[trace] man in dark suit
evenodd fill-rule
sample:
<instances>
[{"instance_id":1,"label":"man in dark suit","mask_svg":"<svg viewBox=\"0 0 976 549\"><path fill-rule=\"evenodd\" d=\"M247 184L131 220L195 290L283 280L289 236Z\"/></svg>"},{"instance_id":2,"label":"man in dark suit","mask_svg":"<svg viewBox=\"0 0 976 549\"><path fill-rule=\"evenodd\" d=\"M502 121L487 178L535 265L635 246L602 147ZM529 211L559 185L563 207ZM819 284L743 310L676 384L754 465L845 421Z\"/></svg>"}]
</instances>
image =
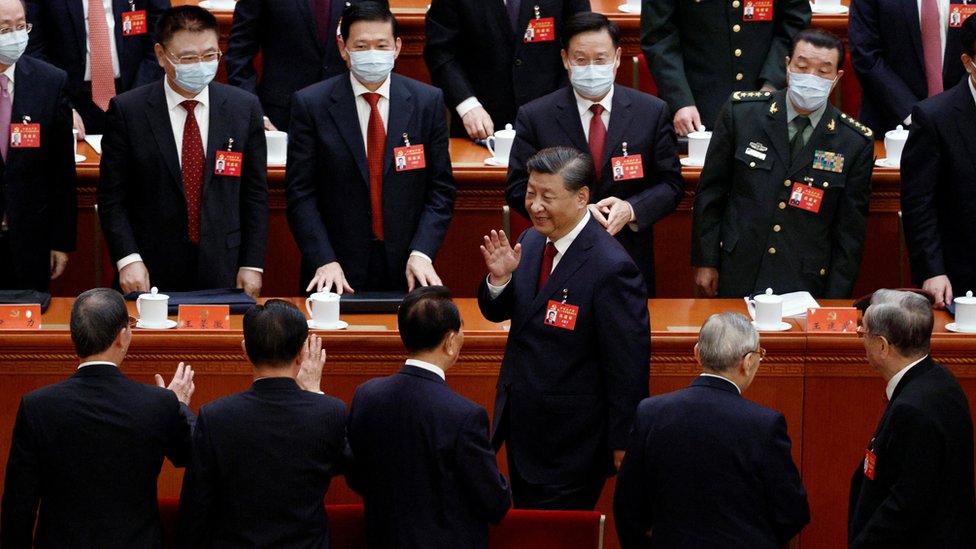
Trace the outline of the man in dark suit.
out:
<instances>
[{"instance_id":1,"label":"man in dark suit","mask_svg":"<svg viewBox=\"0 0 976 549\"><path fill-rule=\"evenodd\" d=\"M236 3L225 60L227 71L227 82L259 96L266 116L271 120L265 122L266 129L287 131L290 114L290 101L293 93L317 82L346 72L346 65L340 55L337 43L337 30L343 9L347 2L338 0L241 0ZM261 75L260 80L254 62L260 52Z\"/></svg>"},{"instance_id":2,"label":"man in dark suit","mask_svg":"<svg viewBox=\"0 0 976 549\"><path fill-rule=\"evenodd\" d=\"M401 46L397 21L386 7L373 1L348 6L342 16L340 50L351 71L301 91L294 96L289 138L286 192L289 223L302 254L302 286L306 291L335 289L339 293L357 290L399 291L440 283L432 262L443 241L453 210L456 191L448 149L448 137L442 93L431 86L391 73ZM409 158L404 170L394 167L394 157L401 151Z\"/></svg>"},{"instance_id":3,"label":"man in dark suit","mask_svg":"<svg viewBox=\"0 0 976 549\"><path fill-rule=\"evenodd\" d=\"M958 83L966 70L957 62L962 52L959 38L960 28L951 17L952 11L964 7L963 0L942 1L934 0L851 0L848 33L853 68L863 89L859 119L874 131L877 138L883 139L885 133L899 125L910 125L913 106L923 99L942 92Z\"/></svg>"},{"instance_id":4,"label":"man in dark suit","mask_svg":"<svg viewBox=\"0 0 976 549\"><path fill-rule=\"evenodd\" d=\"M433 83L444 91L448 107L453 110L451 132L454 137L468 136L472 139L482 139L515 120L518 107L566 85L565 75L559 64L559 51L563 26L571 15L590 10L589 0L433 0L426 16L426 38L424 56Z\"/></svg>"},{"instance_id":5,"label":"man in dark suit","mask_svg":"<svg viewBox=\"0 0 976 549\"><path fill-rule=\"evenodd\" d=\"M57 548L161 548L163 540L157 501L157 479L165 456L177 467L182 467L189 456L193 415L188 406L194 389L192 368L181 363L168 389L157 373L156 388L129 380L119 369L133 336L123 298L112 289L98 288L80 294L73 305L70 323L72 340L81 362L75 374L67 380L29 393L22 398L14 427L2 501L0 544L4 549Z\"/></svg>"},{"instance_id":6,"label":"man in dark suit","mask_svg":"<svg viewBox=\"0 0 976 549\"><path fill-rule=\"evenodd\" d=\"M701 328L694 356L704 372L685 389L647 399L640 403L614 493L614 513L618 538L623 549L646 547L684 549L719 547L727 549L778 549L794 537L809 521L808 500L790 451L791 444L783 414L742 398L741 394L750 386L765 355L757 333L747 318L734 312L712 315Z\"/></svg>"},{"instance_id":7,"label":"man in dark suit","mask_svg":"<svg viewBox=\"0 0 976 549\"><path fill-rule=\"evenodd\" d=\"M305 315L293 304L279 299L249 308L243 319L243 347L254 368L254 382L249 390L219 399L201 408L193 434L193 452L184 477L180 506L180 546L188 548L230 547L329 548L329 529L323 502L332 478L340 474L350 458L345 436L347 414L344 402L321 393L319 386L325 355L320 337L309 334Z\"/></svg>"},{"instance_id":8,"label":"man in dark suit","mask_svg":"<svg viewBox=\"0 0 976 549\"><path fill-rule=\"evenodd\" d=\"M961 36L964 52L960 57L967 77L942 94L922 101L912 110L913 123L903 152L901 166L901 205L906 240L914 283L935 296L937 308L952 304L954 294L964 295L969 290L976 291L976 262L971 258L976 245L976 230L971 221L976 202L976 167L973 162L976 151L972 128L976 127L976 89L973 83L976 73L976 19L968 18L963 26Z\"/></svg>"},{"instance_id":9,"label":"man in dark suit","mask_svg":"<svg viewBox=\"0 0 976 549\"><path fill-rule=\"evenodd\" d=\"M645 285L640 272L625 250L588 212L589 196L594 177L592 158L571 148L542 149L528 161L529 180L525 202L533 224L513 248L503 232L485 236L482 250L489 273L479 289L479 305L484 316L493 322L512 321L497 385L492 435L496 450L505 441L515 507L535 509L593 509L607 477L614 474L621 461L637 403L648 394L650 335ZM547 322L547 310L557 308L556 322Z\"/></svg>"},{"instance_id":10,"label":"man in dark suit","mask_svg":"<svg viewBox=\"0 0 976 549\"><path fill-rule=\"evenodd\" d=\"M76 186L71 131L71 115L66 93L67 78L64 72L42 61L22 56L26 46L29 26L21 0L0 0L0 24L14 40L4 40L0 46L0 154L3 160L0 170L0 266L0 289L32 289L46 292L51 281L64 273L68 260L68 253L75 250L76 222ZM9 137L13 128L20 128L25 121L40 125L39 143L21 143L24 147L13 146Z\"/></svg>"},{"instance_id":11,"label":"man in dark suit","mask_svg":"<svg viewBox=\"0 0 976 549\"><path fill-rule=\"evenodd\" d=\"M684 181L681 175L675 136L666 104L657 98L613 83L621 56L619 28L603 14L584 12L570 18L564 28L562 58L572 85L525 105L516 119L516 136L511 155L506 199L512 209L527 217L525 198L527 181L526 160L539 150L555 146L569 146L592 153L598 178L589 197L594 202L589 211L628 251L640 268L650 297L656 293L652 225L674 210L684 195Z\"/></svg>"},{"instance_id":12,"label":"man in dark suit","mask_svg":"<svg viewBox=\"0 0 976 549\"><path fill-rule=\"evenodd\" d=\"M695 199L693 218L692 263L696 268L695 283L698 296L740 297L772 288L777 294L805 290L817 297L844 298L851 295L860 265L867 218L874 145L871 130L835 108L826 100L844 71L838 69L844 57L843 43L829 32L811 28L796 35L791 56L787 58L789 89L776 92L734 92L711 138Z\"/></svg>"},{"instance_id":13,"label":"man in dark suit","mask_svg":"<svg viewBox=\"0 0 976 549\"><path fill-rule=\"evenodd\" d=\"M217 20L207 11L194 6L181 6L167 11L161 21L156 54L167 75L165 80L133 90L113 99L109 113L109 126L103 141L98 197L99 217L111 256L119 271L119 284L124 292L148 291L152 285L172 292L237 286L255 297L261 289L268 216L266 148L260 104L253 95L212 81L219 58ZM217 158L225 159L224 173L216 173Z\"/></svg>"},{"instance_id":14,"label":"man in dark suit","mask_svg":"<svg viewBox=\"0 0 976 549\"><path fill-rule=\"evenodd\" d=\"M93 2L74 0L25 0L29 19L33 24L27 54L41 58L68 72L68 93L73 104L75 125L82 139L86 133L104 133L107 124L106 113L112 96L155 81L163 76L153 52L154 32L163 12L170 7L170 0L104 0ZM127 33L124 24L127 20L129 24Z\"/></svg>"},{"instance_id":15,"label":"man in dark suit","mask_svg":"<svg viewBox=\"0 0 976 549\"><path fill-rule=\"evenodd\" d=\"M689 2L681 0L643 0L641 15L641 47L662 99L666 101L674 114L674 126L678 135L684 136L704 125L709 128L717 123L722 106L733 91L772 91L783 87L786 82L782 61L790 53L790 42L795 34L809 26L811 19L810 3L806 0L771 0L765 9L756 9L754 0ZM746 18L746 9L753 5L753 16Z\"/></svg>"},{"instance_id":16,"label":"man in dark suit","mask_svg":"<svg viewBox=\"0 0 976 549\"><path fill-rule=\"evenodd\" d=\"M868 362L886 381L885 397L888 404L851 482L848 535L850 549L893 548L976 547L976 495L974 491L974 444L971 414L966 396L953 374L929 357L933 318L929 301L918 294L878 289L864 315L862 333Z\"/></svg>"},{"instance_id":17,"label":"man in dark suit","mask_svg":"<svg viewBox=\"0 0 976 549\"><path fill-rule=\"evenodd\" d=\"M415 547L452 549L462 547L475 549L488 547L488 525L500 522L510 506L511 492L505 478L500 474L488 436L488 415L482 407L452 391L445 381L445 374L457 361L464 339L460 314L446 287L432 286L416 289L405 297L397 312L400 335L409 355L404 366L393 376L369 380L357 389L350 410L348 435L356 463L347 476L351 486L362 495L365 507L367 544L370 548Z\"/></svg>"}]
</instances>

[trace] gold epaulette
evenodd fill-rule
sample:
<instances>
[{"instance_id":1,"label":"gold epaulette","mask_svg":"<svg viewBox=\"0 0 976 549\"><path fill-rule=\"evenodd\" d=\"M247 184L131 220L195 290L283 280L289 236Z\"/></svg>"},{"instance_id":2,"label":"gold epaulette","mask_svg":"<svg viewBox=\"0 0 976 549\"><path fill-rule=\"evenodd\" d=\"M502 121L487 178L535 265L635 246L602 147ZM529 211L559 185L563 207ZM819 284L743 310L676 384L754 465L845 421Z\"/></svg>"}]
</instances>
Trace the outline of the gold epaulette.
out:
<instances>
[{"instance_id":1,"label":"gold epaulette","mask_svg":"<svg viewBox=\"0 0 976 549\"><path fill-rule=\"evenodd\" d=\"M847 124L852 127L860 133L869 138L873 137L873 132L869 127L865 126L858 121L854 118L849 116L844 113L840 113L840 118Z\"/></svg>"},{"instance_id":2,"label":"gold epaulette","mask_svg":"<svg viewBox=\"0 0 976 549\"><path fill-rule=\"evenodd\" d=\"M733 101L746 101L750 100L754 101L759 100L766 100L771 96L771 92L765 91L736 91L731 96Z\"/></svg>"}]
</instances>

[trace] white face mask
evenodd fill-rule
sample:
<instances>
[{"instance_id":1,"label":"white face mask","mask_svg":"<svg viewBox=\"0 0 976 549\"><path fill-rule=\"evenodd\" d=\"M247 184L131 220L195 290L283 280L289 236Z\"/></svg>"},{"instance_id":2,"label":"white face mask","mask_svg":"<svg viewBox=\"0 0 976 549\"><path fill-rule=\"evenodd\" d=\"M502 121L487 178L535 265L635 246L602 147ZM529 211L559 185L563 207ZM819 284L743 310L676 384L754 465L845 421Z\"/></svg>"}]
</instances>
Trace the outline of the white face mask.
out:
<instances>
[{"instance_id":1,"label":"white face mask","mask_svg":"<svg viewBox=\"0 0 976 549\"><path fill-rule=\"evenodd\" d=\"M361 82L365 84L373 84L383 82L389 75L394 68L395 58L395 50L371 50L348 52L350 57L351 71L356 78Z\"/></svg>"},{"instance_id":2,"label":"white face mask","mask_svg":"<svg viewBox=\"0 0 976 549\"><path fill-rule=\"evenodd\" d=\"M193 94L197 94L203 91L212 81L216 75L218 68L219 60L205 62L204 61L188 64L173 64L175 71L175 76L174 80L177 86L186 91Z\"/></svg>"},{"instance_id":3,"label":"white face mask","mask_svg":"<svg viewBox=\"0 0 976 549\"><path fill-rule=\"evenodd\" d=\"M611 63L602 65L593 65L571 66L570 80L573 87L580 96L591 98L597 98L602 97L608 93L614 82L614 77L615 63Z\"/></svg>"},{"instance_id":4,"label":"white face mask","mask_svg":"<svg viewBox=\"0 0 976 549\"><path fill-rule=\"evenodd\" d=\"M26 49L29 38L27 30L15 30L15 31L0 35L0 63L7 65L11 65L17 62Z\"/></svg>"},{"instance_id":5,"label":"white face mask","mask_svg":"<svg viewBox=\"0 0 976 549\"><path fill-rule=\"evenodd\" d=\"M836 80L829 80L812 74L800 73L789 71L788 96L797 109L805 111L815 111L825 104Z\"/></svg>"}]
</instances>

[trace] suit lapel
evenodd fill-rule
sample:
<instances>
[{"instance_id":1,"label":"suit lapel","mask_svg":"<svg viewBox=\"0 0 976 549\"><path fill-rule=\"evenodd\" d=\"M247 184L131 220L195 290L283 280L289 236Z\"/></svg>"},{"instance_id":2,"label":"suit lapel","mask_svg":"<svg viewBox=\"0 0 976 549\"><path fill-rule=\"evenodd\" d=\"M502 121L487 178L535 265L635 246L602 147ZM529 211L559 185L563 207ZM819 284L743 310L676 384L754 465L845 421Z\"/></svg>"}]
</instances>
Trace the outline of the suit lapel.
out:
<instances>
[{"instance_id":1,"label":"suit lapel","mask_svg":"<svg viewBox=\"0 0 976 549\"><path fill-rule=\"evenodd\" d=\"M313 0L293 0L296 4L301 17L305 23L305 27L311 38L311 41L319 52L323 49L318 38L318 31L315 18L312 7ZM332 17L336 12L335 7L346 5L342 0L332 0L330 7L331 12L330 17L330 26L333 26L332 21L337 20Z\"/></svg>"},{"instance_id":2,"label":"suit lapel","mask_svg":"<svg viewBox=\"0 0 976 549\"><path fill-rule=\"evenodd\" d=\"M962 142L966 148L970 162L976 171L976 140L972 139L972 132L976 124L976 106L968 82L969 78L968 73L965 78L952 89L954 107L958 114L955 118L956 128L958 132L958 141Z\"/></svg>"},{"instance_id":3,"label":"suit lapel","mask_svg":"<svg viewBox=\"0 0 976 549\"><path fill-rule=\"evenodd\" d=\"M602 173L603 169L610 164L612 157L624 140L623 136L626 134L633 120L633 115L631 111L631 100L623 87L614 85L614 93L607 136L603 158L603 165L597 169L597 174ZM647 124L651 121L643 121Z\"/></svg>"},{"instance_id":4,"label":"suit lapel","mask_svg":"<svg viewBox=\"0 0 976 549\"><path fill-rule=\"evenodd\" d=\"M926 373L934 367L934 363L931 357L929 356L911 368L902 378L897 385L891 397L879 422L874 435L875 440L883 430L887 422L892 404L909 384L916 378Z\"/></svg>"},{"instance_id":5,"label":"suit lapel","mask_svg":"<svg viewBox=\"0 0 976 549\"><path fill-rule=\"evenodd\" d=\"M230 137L227 121L234 113L229 113L226 107L226 97L217 86L210 86L209 93L210 102L207 143L207 152L205 160L203 186L204 194L209 187L214 171L216 152L220 150L226 150ZM235 143L234 150L241 153L243 143Z\"/></svg>"},{"instance_id":6,"label":"suit lapel","mask_svg":"<svg viewBox=\"0 0 976 549\"><path fill-rule=\"evenodd\" d=\"M836 133L836 126L838 123L836 109L828 102L825 110L818 124L814 129L809 139L795 159L793 159L787 174L791 176L798 171L804 168L811 160L814 150L828 150L830 147L824 144L830 142L825 138L828 131L827 127L831 125L830 134Z\"/></svg>"},{"instance_id":7,"label":"suit lapel","mask_svg":"<svg viewBox=\"0 0 976 549\"><path fill-rule=\"evenodd\" d=\"M788 100L785 91L779 91L774 94L772 99L769 103L763 122L763 129L768 138L768 142L771 143L772 148L784 165L789 165L790 160L789 147L789 140L786 119L786 112L787 108L785 102Z\"/></svg>"},{"instance_id":8,"label":"suit lapel","mask_svg":"<svg viewBox=\"0 0 976 549\"><path fill-rule=\"evenodd\" d=\"M365 147L357 112L356 99L352 91L352 86L347 75L334 88L332 94L332 104L329 110L331 116L340 134L345 141L360 171L364 184L368 184L369 174Z\"/></svg>"},{"instance_id":9,"label":"suit lapel","mask_svg":"<svg viewBox=\"0 0 976 549\"><path fill-rule=\"evenodd\" d=\"M921 74L924 78L925 72L924 55L922 43L920 24L920 17L917 0L900 0L901 5L904 15L904 20L909 22L909 35L912 45L917 57L917 67L921 70Z\"/></svg>"},{"instance_id":10,"label":"suit lapel","mask_svg":"<svg viewBox=\"0 0 976 549\"><path fill-rule=\"evenodd\" d=\"M123 44L122 26L121 24L122 14L126 11L130 11L130 7L127 0L113 0L113 19L115 20L114 31L115 38L118 55L121 59L122 56Z\"/></svg>"},{"instance_id":11,"label":"suit lapel","mask_svg":"<svg viewBox=\"0 0 976 549\"><path fill-rule=\"evenodd\" d=\"M70 20L74 27L77 47L79 52L85 52L88 50L86 42L87 40L87 33L85 29L85 18L84 7L82 2L74 0L66 0L62 2L70 15Z\"/></svg>"},{"instance_id":12,"label":"suit lapel","mask_svg":"<svg viewBox=\"0 0 976 549\"><path fill-rule=\"evenodd\" d=\"M533 228L529 228L521 241L522 247L522 263L513 275L513 280L516 304L531 303L534 299L544 250L547 239ZM517 313L513 318L511 331L518 331L528 322L532 312L527 317ZM516 318L520 324L516 326Z\"/></svg>"},{"instance_id":13,"label":"suit lapel","mask_svg":"<svg viewBox=\"0 0 976 549\"><path fill-rule=\"evenodd\" d=\"M17 64L15 68L13 87L14 85L14 98L11 108L11 124L22 123L24 116L31 116L37 121L35 113L36 110L35 95L29 92L26 86L34 69L29 59L21 59ZM23 157L20 155L11 155L8 150L8 159L5 166L15 163L17 159ZM24 84L22 93L17 93L18 82ZM9 135L1 136L0 137L4 139L9 139ZM41 128L43 132L47 128Z\"/></svg>"},{"instance_id":14,"label":"suit lapel","mask_svg":"<svg viewBox=\"0 0 976 549\"><path fill-rule=\"evenodd\" d=\"M384 178L393 166L393 148L406 145L402 134L406 133L413 115L414 107L413 97L401 79L391 74L390 99L384 160ZM422 136L417 135L407 137L418 142L411 141L411 144L418 144Z\"/></svg>"},{"instance_id":15,"label":"suit lapel","mask_svg":"<svg viewBox=\"0 0 976 549\"><path fill-rule=\"evenodd\" d=\"M588 145L577 106L576 99L572 87L567 87L565 92L560 100L556 105L558 110L557 115L557 122L567 138L568 138L573 147L585 152L589 152L589 145Z\"/></svg>"},{"instance_id":16,"label":"suit lapel","mask_svg":"<svg viewBox=\"0 0 976 549\"><path fill-rule=\"evenodd\" d=\"M172 181L185 196L182 180L182 172L174 138L172 122L171 122L165 97L163 86L167 85L165 78L156 83L150 93L147 102L148 107L145 112L148 120L148 124L156 142L157 148L162 156L166 165L170 172Z\"/></svg>"}]
</instances>

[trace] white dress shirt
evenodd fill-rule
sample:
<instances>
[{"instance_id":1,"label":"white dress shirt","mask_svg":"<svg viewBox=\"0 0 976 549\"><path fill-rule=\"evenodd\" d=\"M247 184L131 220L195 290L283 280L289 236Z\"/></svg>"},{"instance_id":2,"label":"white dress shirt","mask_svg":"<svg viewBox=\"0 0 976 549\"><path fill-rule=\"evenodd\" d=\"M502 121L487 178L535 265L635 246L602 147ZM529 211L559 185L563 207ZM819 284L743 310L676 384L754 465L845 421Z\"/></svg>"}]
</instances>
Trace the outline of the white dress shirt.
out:
<instances>
[{"instance_id":1,"label":"white dress shirt","mask_svg":"<svg viewBox=\"0 0 976 549\"><path fill-rule=\"evenodd\" d=\"M609 130L609 126L614 86L611 86L610 91L601 100L596 102L583 98L574 89L574 94L584 133L587 143L589 142L589 129L591 121L593 117L593 112L589 110L593 104L598 104L602 105L604 109L601 115L602 120L606 129Z\"/></svg>"},{"instance_id":2,"label":"white dress shirt","mask_svg":"<svg viewBox=\"0 0 976 549\"><path fill-rule=\"evenodd\" d=\"M79 370L82 368L93 365L111 365L117 367L119 366L115 364L107 361L87 361L89 362L84 362L79 365L77 369Z\"/></svg>"},{"instance_id":3,"label":"white dress shirt","mask_svg":"<svg viewBox=\"0 0 976 549\"><path fill-rule=\"evenodd\" d=\"M406 359L405 364L426 370L432 372L436 374L442 379L446 380L445 373L442 369L435 365L427 362L415 359Z\"/></svg>"},{"instance_id":4,"label":"white dress shirt","mask_svg":"<svg viewBox=\"0 0 976 549\"><path fill-rule=\"evenodd\" d=\"M895 390L898 384L908 371L913 367L929 356L926 355L908 365L895 374L889 381L886 386L886 395L889 401L890 401Z\"/></svg>"},{"instance_id":5,"label":"white dress shirt","mask_svg":"<svg viewBox=\"0 0 976 549\"><path fill-rule=\"evenodd\" d=\"M115 78L120 78L120 70L119 57L115 34L115 22L113 14L112 0L101 0L104 7L107 22L111 53L113 72ZM84 78L85 81L91 81L90 42L86 39L85 73ZM89 31L89 0L82 0L85 19L84 22L85 34L87 39Z\"/></svg>"}]
</instances>

